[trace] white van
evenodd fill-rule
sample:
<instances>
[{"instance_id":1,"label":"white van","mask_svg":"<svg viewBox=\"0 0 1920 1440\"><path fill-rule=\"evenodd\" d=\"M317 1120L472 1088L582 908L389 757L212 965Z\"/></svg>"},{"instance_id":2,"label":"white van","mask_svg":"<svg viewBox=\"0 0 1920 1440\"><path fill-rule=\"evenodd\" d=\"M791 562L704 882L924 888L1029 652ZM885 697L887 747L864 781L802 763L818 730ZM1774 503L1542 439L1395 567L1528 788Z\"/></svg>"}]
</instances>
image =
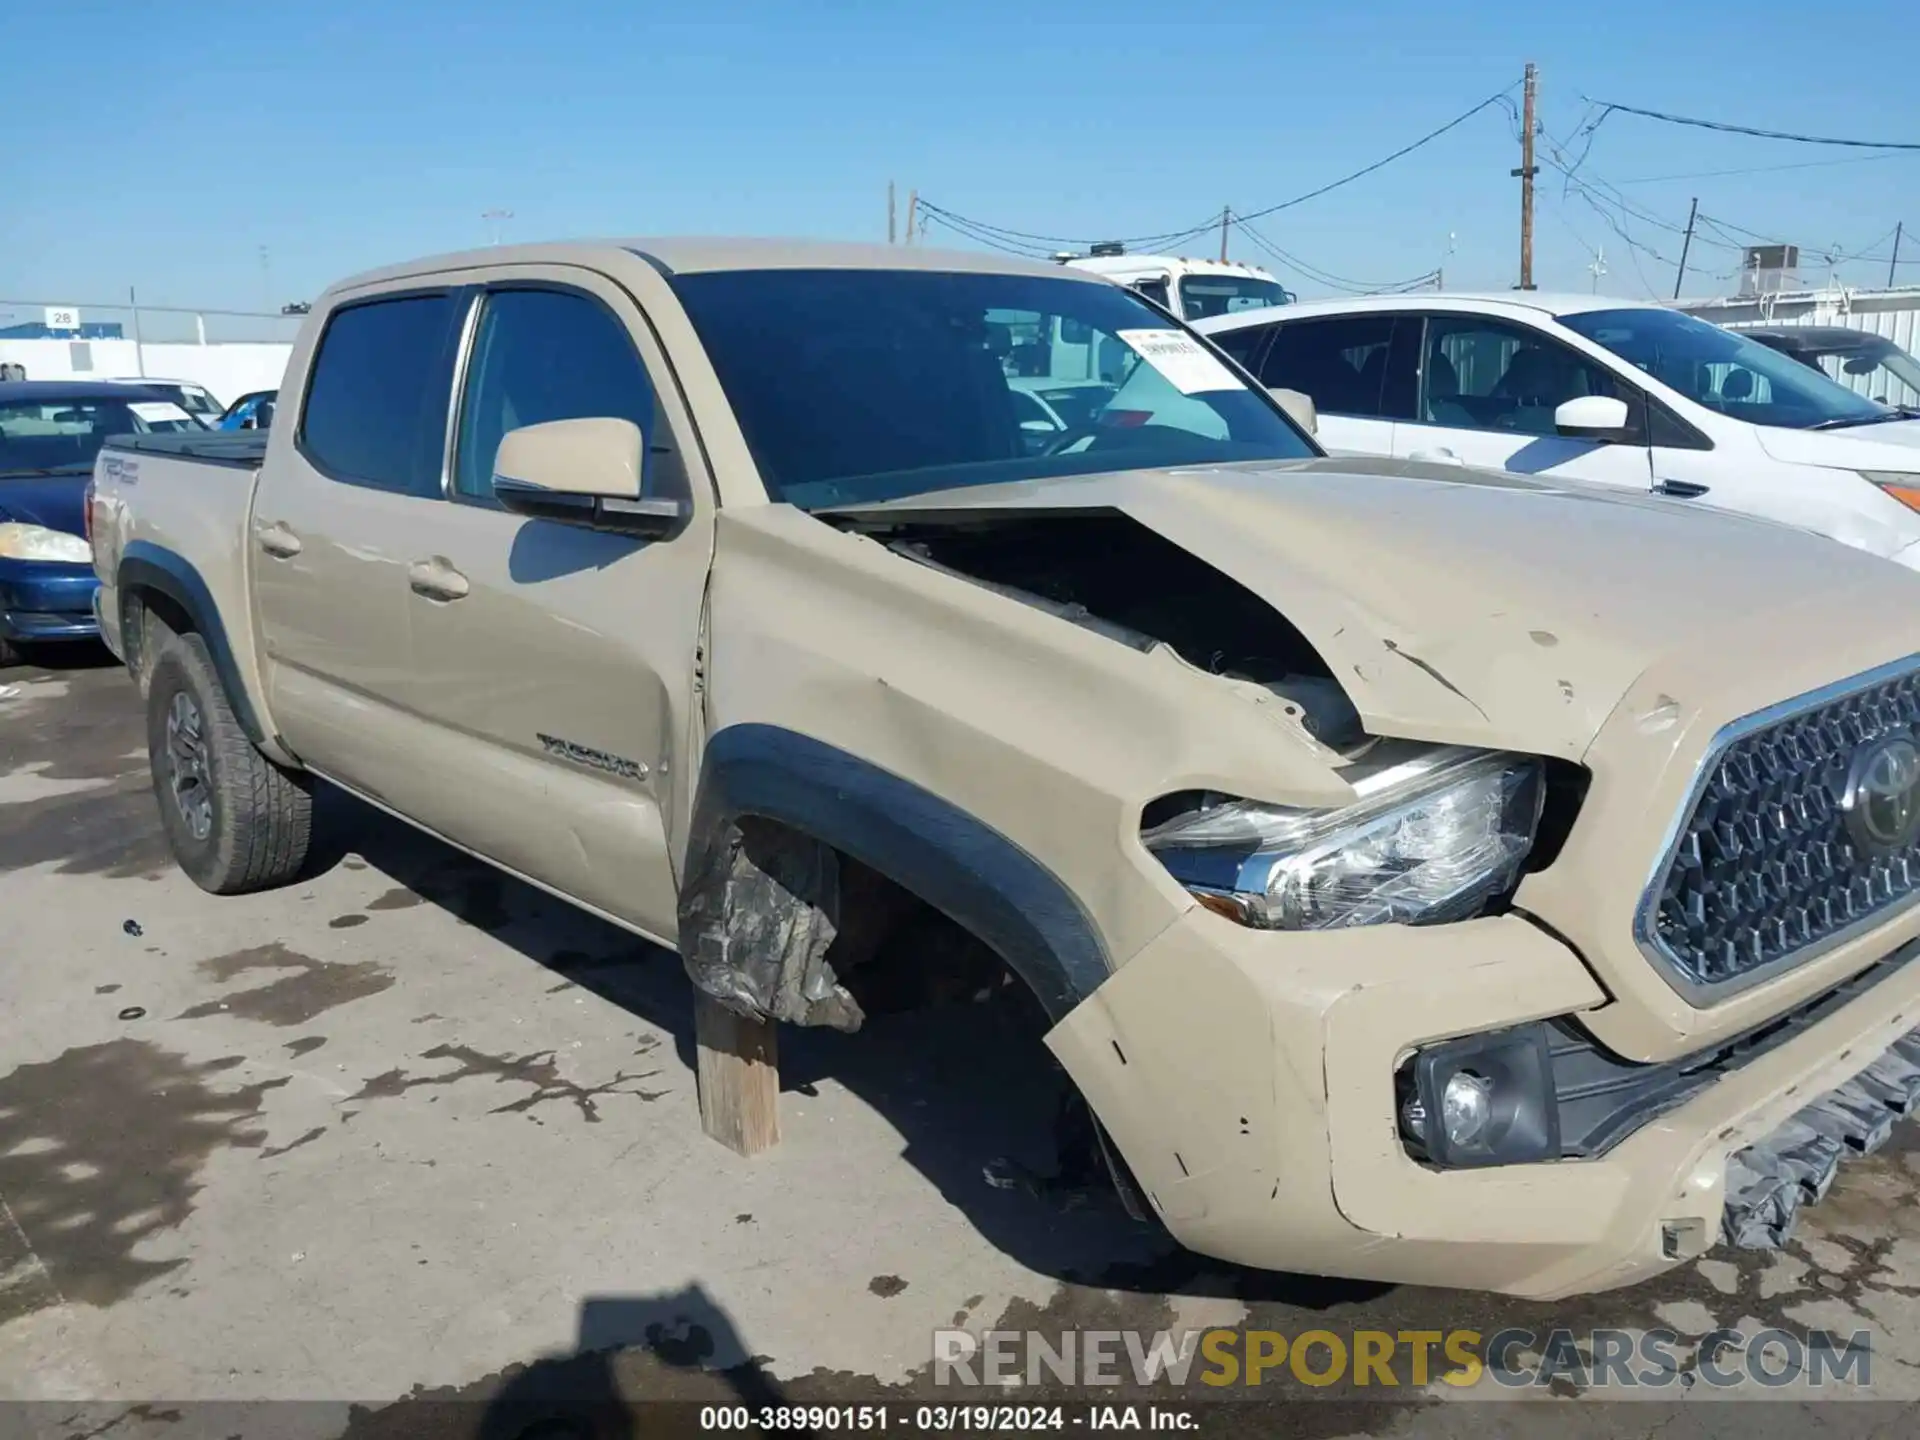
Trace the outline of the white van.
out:
<instances>
[{"instance_id":1,"label":"white van","mask_svg":"<svg viewBox=\"0 0 1920 1440\"><path fill-rule=\"evenodd\" d=\"M1762 344L1670 308L1595 297L1531 295L1389 297L1294 304L1283 309L1225 314L1195 325L1268 386L1304 391L1317 404L1320 441L1331 450L1477 466L1648 490L1793 524L1920 569L1920 410L1881 404Z\"/></svg>"},{"instance_id":2,"label":"white van","mask_svg":"<svg viewBox=\"0 0 1920 1440\"><path fill-rule=\"evenodd\" d=\"M1170 256L1121 254L1080 257L1065 261L1068 266L1102 276L1134 289L1187 322L1291 303L1295 296L1262 268L1238 263Z\"/></svg>"}]
</instances>

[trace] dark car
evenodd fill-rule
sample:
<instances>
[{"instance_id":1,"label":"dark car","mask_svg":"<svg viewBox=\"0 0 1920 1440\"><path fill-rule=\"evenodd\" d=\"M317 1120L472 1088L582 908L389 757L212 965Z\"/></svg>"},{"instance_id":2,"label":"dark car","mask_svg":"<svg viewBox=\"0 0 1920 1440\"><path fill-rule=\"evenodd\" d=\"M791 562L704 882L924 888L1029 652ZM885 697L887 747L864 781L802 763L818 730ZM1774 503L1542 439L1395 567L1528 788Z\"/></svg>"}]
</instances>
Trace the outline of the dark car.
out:
<instances>
[{"instance_id":1,"label":"dark car","mask_svg":"<svg viewBox=\"0 0 1920 1440\"><path fill-rule=\"evenodd\" d=\"M206 428L164 393L119 384L44 381L0 383L0 664L18 659L21 647L38 642L90 638L99 633L92 603L97 586L86 532L85 497L96 454L111 434L201 431Z\"/></svg>"},{"instance_id":2,"label":"dark car","mask_svg":"<svg viewBox=\"0 0 1920 1440\"><path fill-rule=\"evenodd\" d=\"M1887 405L1902 408L1920 407L1920 361L1883 336L1843 326L1779 326L1741 327L1739 333L1798 360L1858 392ZM1861 377L1870 377L1862 388Z\"/></svg>"}]
</instances>

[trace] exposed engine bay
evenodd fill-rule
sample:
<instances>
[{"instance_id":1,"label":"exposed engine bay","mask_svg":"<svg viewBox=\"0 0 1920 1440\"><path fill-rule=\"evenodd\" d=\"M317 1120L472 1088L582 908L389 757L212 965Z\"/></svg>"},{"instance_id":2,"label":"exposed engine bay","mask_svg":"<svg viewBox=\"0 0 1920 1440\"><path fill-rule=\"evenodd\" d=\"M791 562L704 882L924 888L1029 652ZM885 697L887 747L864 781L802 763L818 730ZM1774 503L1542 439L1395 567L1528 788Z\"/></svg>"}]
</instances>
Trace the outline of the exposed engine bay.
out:
<instances>
[{"instance_id":1,"label":"exposed engine bay","mask_svg":"<svg viewBox=\"0 0 1920 1440\"><path fill-rule=\"evenodd\" d=\"M895 520L876 513L822 515L843 528L869 535L908 559L983 586L1144 652L1164 646L1205 672L1258 684L1300 706L1302 724L1318 741L1346 754L1367 741L1358 713L1317 650L1287 619L1239 583L1161 535L1116 511L1077 509L1067 513L1000 515L971 512L952 518Z\"/></svg>"}]
</instances>

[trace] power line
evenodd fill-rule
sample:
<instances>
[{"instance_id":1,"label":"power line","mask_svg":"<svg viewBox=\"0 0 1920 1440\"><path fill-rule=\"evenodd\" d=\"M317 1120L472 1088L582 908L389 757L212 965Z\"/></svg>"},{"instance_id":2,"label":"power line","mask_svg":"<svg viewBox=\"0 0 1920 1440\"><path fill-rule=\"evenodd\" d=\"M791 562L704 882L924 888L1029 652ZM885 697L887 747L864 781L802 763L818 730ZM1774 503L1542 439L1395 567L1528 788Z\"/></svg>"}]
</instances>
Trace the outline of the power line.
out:
<instances>
[{"instance_id":1,"label":"power line","mask_svg":"<svg viewBox=\"0 0 1920 1440\"><path fill-rule=\"evenodd\" d=\"M1908 152L1898 151L1885 152L1767 166L1747 167L1635 177L1621 180L1618 185L1649 184L1703 178L1714 178L1783 172L1813 168L1828 168L1898 158L1905 158Z\"/></svg>"},{"instance_id":2,"label":"power line","mask_svg":"<svg viewBox=\"0 0 1920 1440\"><path fill-rule=\"evenodd\" d=\"M1430 270L1408 279L1382 282L1366 282L1336 275L1318 268L1284 250L1236 214L1231 222L1260 248L1284 266L1317 283L1352 294L1385 293L1431 285L1438 273Z\"/></svg>"},{"instance_id":3,"label":"power line","mask_svg":"<svg viewBox=\"0 0 1920 1440\"><path fill-rule=\"evenodd\" d=\"M1920 151L1920 142L1890 142L1816 136L1686 117L1610 102L1590 102L1603 104L1601 113L1588 129L1589 134L1614 113L1634 115L1664 123L1789 142L1841 147L1892 151Z\"/></svg>"},{"instance_id":4,"label":"power line","mask_svg":"<svg viewBox=\"0 0 1920 1440\"><path fill-rule=\"evenodd\" d=\"M982 237L990 235L1003 242L998 248L1008 248L1020 244L1053 247L1086 246L1098 243L1166 247L1215 229L1221 218L1217 210L1201 222L1185 229L1143 236L1119 237L1105 236L1071 237L1028 232L979 221L921 199L920 208L949 224L949 228L970 227ZM1521 83L1517 81L1426 134L1370 164L1316 188L1272 205L1244 213L1234 210L1235 221L1260 219L1319 197L1362 178L1427 145L1483 111L1504 103L1511 106L1510 95Z\"/></svg>"},{"instance_id":5,"label":"power line","mask_svg":"<svg viewBox=\"0 0 1920 1440\"><path fill-rule=\"evenodd\" d=\"M1516 82L1482 101L1436 129L1374 163L1321 187L1277 204L1243 214L1236 211L1235 219L1256 220L1323 195L1374 172L1437 139L1484 110L1508 101L1511 92L1523 82Z\"/></svg>"},{"instance_id":6,"label":"power line","mask_svg":"<svg viewBox=\"0 0 1920 1440\"><path fill-rule=\"evenodd\" d=\"M926 212L926 218L962 237L996 250L1028 258L1041 259L1051 258L1047 247L1021 242L1007 242L977 229L971 223L935 209L922 202L922 210Z\"/></svg>"},{"instance_id":7,"label":"power line","mask_svg":"<svg viewBox=\"0 0 1920 1440\"><path fill-rule=\"evenodd\" d=\"M1164 232L1141 236L1087 238L1047 235L999 226L971 218L932 203L923 197L920 201L920 208L945 221L952 222L1013 243L1054 248L1065 246L1088 245L1108 240L1125 245L1139 245L1153 242L1167 244L1212 230L1219 222L1219 212L1215 212L1203 222L1184 230Z\"/></svg>"}]
</instances>

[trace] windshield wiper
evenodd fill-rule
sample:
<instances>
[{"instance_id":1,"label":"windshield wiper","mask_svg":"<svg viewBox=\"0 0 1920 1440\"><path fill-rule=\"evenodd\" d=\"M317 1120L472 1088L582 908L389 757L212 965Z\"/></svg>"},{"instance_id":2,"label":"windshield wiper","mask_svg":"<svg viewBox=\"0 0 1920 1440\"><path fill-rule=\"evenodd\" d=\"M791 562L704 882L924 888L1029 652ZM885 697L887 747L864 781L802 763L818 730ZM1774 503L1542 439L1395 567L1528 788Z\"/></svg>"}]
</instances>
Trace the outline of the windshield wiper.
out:
<instances>
[{"instance_id":1,"label":"windshield wiper","mask_svg":"<svg viewBox=\"0 0 1920 1440\"><path fill-rule=\"evenodd\" d=\"M1911 419L1920 414L1906 406L1882 414L1860 417L1838 417L1816 423L1807 427L1808 430L1817 431L1856 427Z\"/></svg>"}]
</instances>

